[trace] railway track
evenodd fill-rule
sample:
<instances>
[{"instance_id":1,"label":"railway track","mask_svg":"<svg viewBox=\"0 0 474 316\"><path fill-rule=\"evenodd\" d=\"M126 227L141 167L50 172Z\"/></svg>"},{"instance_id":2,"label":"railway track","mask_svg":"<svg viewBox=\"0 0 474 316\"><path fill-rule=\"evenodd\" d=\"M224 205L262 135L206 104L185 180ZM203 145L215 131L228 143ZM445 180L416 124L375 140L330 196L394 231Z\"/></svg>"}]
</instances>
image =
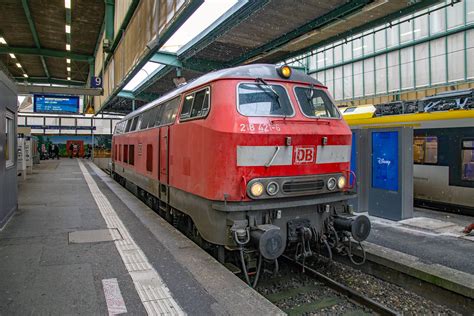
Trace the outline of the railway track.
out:
<instances>
[{"instance_id":1,"label":"railway track","mask_svg":"<svg viewBox=\"0 0 474 316\"><path fill-rule=\"evenodd\" d=\"M279 277L263 279L257 289L259 292L289 315L306 315L315 313L328 314L359 315L379 314L380 315L399 315L399 313L350 288L311 268L300 263L286 256L282 256L282 269L286 270Z\"/></svg>"}]
</instances>

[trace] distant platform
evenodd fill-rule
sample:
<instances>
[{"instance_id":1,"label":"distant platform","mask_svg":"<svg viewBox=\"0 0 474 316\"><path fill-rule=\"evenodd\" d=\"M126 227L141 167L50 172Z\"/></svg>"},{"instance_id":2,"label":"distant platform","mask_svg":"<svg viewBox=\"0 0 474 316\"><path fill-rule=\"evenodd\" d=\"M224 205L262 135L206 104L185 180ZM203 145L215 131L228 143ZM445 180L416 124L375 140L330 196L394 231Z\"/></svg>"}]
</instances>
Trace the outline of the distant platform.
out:
<instances>
[{"instance_id":1,"label":"distant platform","mask_svg":"<svg viewBox=\"0 0 474 316\"><path fill-rule=\"evenodd\" d=\"M132 315L142 314L181 315L187 314L202 315L266 315L283 314L280 310L248 286L209 255L175 229L88 160L64 158L58 161L42 161L28 178L20 183L19 198L19 210L0 235L0 315L20 314L82 314L87 315L128 313Z\"/></svg>"}]
</instances>

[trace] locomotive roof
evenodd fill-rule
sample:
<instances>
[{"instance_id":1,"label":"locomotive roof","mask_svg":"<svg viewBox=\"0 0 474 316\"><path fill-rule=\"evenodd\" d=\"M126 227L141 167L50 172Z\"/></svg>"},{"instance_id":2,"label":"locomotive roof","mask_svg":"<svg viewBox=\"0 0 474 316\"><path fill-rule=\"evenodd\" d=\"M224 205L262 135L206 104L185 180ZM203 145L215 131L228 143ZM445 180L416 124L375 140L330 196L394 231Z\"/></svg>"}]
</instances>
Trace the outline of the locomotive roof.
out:
<instances>
[{"instance_id":1,"label":"locomotive roof","mask_svg":"<svg viewBox=\"0 0 474 316\"><path fill-rule=\"evenodd\" d=\"M275 64L251 64L232 68L228 68L208 73L175 89L153 101L126 115L122 120L126 120L134 116L143 112L159 103L169 100L185 91L195 88L202 85L219 79L234 78L250 78L254 79L256 78L282 80L282 79L277 73ZM311 84L318 85L322 85L321 82L299 70L292 68L292 74L289 81L305 82Z\"/></svg>"}]
</instances>

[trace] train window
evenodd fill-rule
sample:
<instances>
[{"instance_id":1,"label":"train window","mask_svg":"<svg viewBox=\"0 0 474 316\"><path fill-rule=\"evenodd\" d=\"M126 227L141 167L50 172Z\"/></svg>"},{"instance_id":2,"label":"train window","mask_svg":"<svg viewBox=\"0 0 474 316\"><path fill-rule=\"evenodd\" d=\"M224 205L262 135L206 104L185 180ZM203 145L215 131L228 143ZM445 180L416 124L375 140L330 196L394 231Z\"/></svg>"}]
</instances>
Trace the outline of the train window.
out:
<instances>
[{"instance_id":1,"label":"train window","mask_svg":"<svg viewBox=\"0 0 474 316\"><path fill-rule=\"evenodd\" d=\"M119 144L118 156L118 160L121 161L122 159L122 144Z\"/></svg>"},{"instance_id":2,"label":"train window","mask_svg":"<svg viewBox=\"0 0 474 316\"><path fill-rule=\"evenodd\" d=\"M179 105L179 98L173 98L175 99L169 101L161 107L165 108L163 110L163 114L162 118L160 126L161 125L163 125L172 124L175 120L177 113Z\"/></svg>"},{"instance_id":3,"label":"train window","mask_svg":"<svg viewBox=\"0 0 474 316\"><path fill-rule=\"evenodd\" d=\"M207 115L209 110L210 96L210 87L205 88L205 89L198 91L186 96L181 113L180 118L183 119L187 119L194 118L203 117Z\"/></svg>"},{"instance_id":4,"label":"train window","mask_svg":"<svg viewBox=\"0 0 474 316\"><path fill-rule=\"evenodd\" d=\"M121 132L121 127L122 123L121 122L117 124L116 125L115 129L114 134L120 134Z\"/></svg>"},{"instance_id":5,"label":"train window","mask_svg":"<svg viewBox=\"0 0 474 316\"><path fill-rule=\"evenodd\" d=\"M202 109L202 105L205 98L205 90L203 90L196 93L195 94L193 105L192 110L191 108L191 113L190 117L194 117L198 116L198 111L199 113Z\"/></svg>"},{"instance_id":6,"label":"train window","mask_svg":"<svg viewBox=\"0 0 474 316\"><path fill-rule=\"evenodd\" d=\"M157 108L153 108L148 110L142 115L144 116L141 129L144 129L154 127L154 121L155 109Z\"/></svg>"},{"instance_id":7,"label":"train window","mask_svg":"<svg viewBox=\"0 0 474 316\"><path fill-rule=\"evenodd\" d=\"M146 167L147 171L152 172L153 168L153 148L152 144L147 144L146 161Z\"/></svg>"},{"instance_id":8,"label":"train window","mask_svg":"<svg viewBox=\"0 0 474 316\"><path fill-rule=\"evenodd\" d=\"M147 127L150 128L154 127L155 125L155 120L157 109L157 107L153 107L153 108L147 111L148 120Z\"/></svg>"},{"instance_id":9,"label":"train window","mask_svg":"<svg viewBox=\"0 0 474 316\"><path fill-rule=\"evenodd\" d=\"M128 163L129 151L129 147L128 145L124 145L123 156L123 161L124 163Z\"/></svg>"},{"instance_id":10,"label":"train window","mask_svg":"<svg viewBox=\"0 0 474 316\"><path fill-rule=\"evenodd\" d=\"M130 132L135 131L137 127L138 120L138 116L136 116L132 119L132 123L130 128Z\"/></svg>"},{"instance_id":11,"label":"train window","mask_svg":"<svg viewBox=\"0 0 474 316\"><path fill-rule=\"evenodd\" d=\"M129 145L129 153L128 162L130 165L134 165L134 145Z\"/></svg>"},{"instance_id":12,"label":"train window","mask_svg":"<svg viewBox=\"0 0 474 316\"><path fill-rule=\"evenodd\" d=\"M287 93L283 87L279 85L268 85L261 83L256 84L252 83L241 83L238 88L238 109L241 114L247 116L292 116L294 112Z\"/></svg>"},{"instance_id":13,"label":"train window","mask_svg":"<svg viewBox=\"0 0 474 316\"><path fill-rule=\"evenodd\" d=\"M132 119L128 119L130 120L127 120L125 131L125 132L129 132L130 130L131 125L132 121Z\"/></svg>"},{"instance_id":14,"label":"train window","mask_svg":"<svg viewBox=\"0 0 474 316\"><path fill-rule=\"evenodd\" d=\"M461 152L462 158L462 180L467 181L474 181L474 140L464 140L462 143L462 154Z\"/></svg>"},{"instance_id":15,"label":"train window","mask_svg":"<svg viewBox=\"0 0 474 316\"><path fill-rule=\"evenodd\" d=\"M141 115L137 117L137 119L136 130L140 130L142 128L140 128L142 123L143 115Z\"/></svg>"},{"instance_id":16,"label":"train window","mask_svg":"<svg viewBox=\"0 0 474 316\"><path fill-rule=\"evenodd\" d=\"M302 111L305 116L315 118L340 118L340 115L336 107L325 91L319 89L300 87L296 87L295 92L298 102Z\"/></svg>"},{"instance_id":17,"label":"train window","mask_svg":"<svg viewBox=\"0 0 474 316\"><path fill-rule=\"evenodd\" d=\"M11 112L7 110L6 113L6 140L4 154L5 154L6 168L10 167L14 165L14 156L15 152L14 147L14 141L16 136L14 132L14 114Z\"/></svg>"},{"instance_id":18,"label":"train window","mask_svg":"<svg viewBox=\"0 0 474 316\"><path fill-rule=\"evenodd\" d=\"M163 118L164 105L159 105L156 110L155 115L155 127L160 126Z\"/></svg>"},{"instance_id":19,"label":"train window","mask_svg":"<svg viewBox=\"0 0 474 316\"><path fill-rule=\"evenodd\" d=\"M415 164L438 164L438 138L435 136L427 136L425 137L414 137L413 149L414 159Z\"/></svg>"},{"instance_id":20,"label":"train window","mask_svg":"<svg viewBox=\"0 0 474 316\"><path fill-rule=\"evenodd\" d=\"M186 96L184 101L183 106L180 117L181 118L189 117L189 116L194 99L194 94L192 94Z\"/></svg>"},{"instance_id":21,"label":"train window","mask_svg":"<svg viewBox=\"0 0 474 316\"><path fill-rule=\"evenodd\" d=\"M117 159L117 154L118 146L116 143L114 147L113 158L115 162Z\"/></svg>"}]
</instances>

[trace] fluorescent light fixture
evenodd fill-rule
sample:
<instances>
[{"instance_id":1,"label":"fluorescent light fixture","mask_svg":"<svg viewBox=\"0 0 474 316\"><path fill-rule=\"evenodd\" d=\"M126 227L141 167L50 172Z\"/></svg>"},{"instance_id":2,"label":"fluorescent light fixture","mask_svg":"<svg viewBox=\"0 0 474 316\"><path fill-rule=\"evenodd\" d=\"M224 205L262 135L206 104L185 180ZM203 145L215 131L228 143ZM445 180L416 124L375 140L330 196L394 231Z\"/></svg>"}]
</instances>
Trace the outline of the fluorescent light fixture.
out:
<instances>
[{"instance_id":1,"label":"fluorescent light fixture","mask_svg":"<svg viewBox=\"0 0 474 316\"><path fill-rule=\"evenodd\" d=\"M28 75L26 73L22 75L25 76L23 77L28 78Z\"/></svg>"},{"instance_id":2,"label":"fluorescent light fixture","mask_svg":"<svg viewBox=\"0 0 474 316\"><path fill-rule=\"evenodd\" d=\"M66 50L69 51L71 50L71 48L70 44L66 44Z\"/></svg>"},{"instance_id":3,"label":"fluorescent light fixture","mask_svg":"<svg viewBox=\"0 0 474 316\"><path fill-rule=\"evenodd\" d=\"M67 81L68 79L70 82L71 78L72 77L67 77Z\"/></svg>"},{"instance_id":4,"label":"fluorescent light fixture","mask_svg":"<svg viewBox=\"0 0 474 316\"><path fill-rule=\"evenodd\" d=\"M169 52L177 52L182 47L198 36L198 35L209 27L235 5L240 1L237 0L206 0L185 22L171 37L167 42L165 42L161 50Z\"/></svg>"},{"instance_id":5,"label":"fluorescent light fixture","mask_svg":"<svg viewBox=\"0 0 474 316\"><path fill-rule=\"evenodd\" d=\"M9 54L9 55L11 58L16 59L16 56L14 54L10 53Z\"/></svg>"},{"instance_id":6,"label":"fluorescent light fixture","mask_svg":"<svg viewBox=\"0 0 474 316\"><path fill-rule=\"evenodd\" d=\"M67 9L71 9L71 0L65 0L65 8Z\"/></svg>"},{"instance_id":7,"label":"fluorescent light fixture","mask_svg":"<svg viewBox=\"0 0 474 316\"><path fill-rule=\"evenodd\" d=\"M19 69L20 68L22 67L20 63L16 63L16 65Z\"/></svg>"},{"instance_id":8,"label":"fluorescent light fixture","mask_svg":"<svg viewBox=\"0 0 474 316\"><path fill-rule=\"evenodd\" d=\"M67 71L70 72L71 71L71 67L67 67Z\"/></svg>"},{"instance_id":9,"label":"fluorescent light fixture","mask_svg":"<svg viewBox=\"0 0 474 316\"><path fill-rule=\"evenodd\" d=\"M65 26L65 32L67 33L71 33L71 26L67 24Z\"/></svg>"},{"instance_id":10,"label":"fluorescent light fixture","mask_svg":"<svg viewBox=\"0 0 474 316\"><path fill-rule=\"evenodd\" d=\"M5 44L6 45L7 44L6 40L2 37L0 37L0 42L1 44Z\"/></svg>"},{"instance_id":11,"label":"fluorescent light fixture","mask_svg":"<svg viewBox=\"0 0 474 316\"><path fill-rule=\"evenodd\" d=\"M69 64L71 63L71 59L67 58L69 59L66 59L68 65Z\"/></svg>"}]
</instances>

